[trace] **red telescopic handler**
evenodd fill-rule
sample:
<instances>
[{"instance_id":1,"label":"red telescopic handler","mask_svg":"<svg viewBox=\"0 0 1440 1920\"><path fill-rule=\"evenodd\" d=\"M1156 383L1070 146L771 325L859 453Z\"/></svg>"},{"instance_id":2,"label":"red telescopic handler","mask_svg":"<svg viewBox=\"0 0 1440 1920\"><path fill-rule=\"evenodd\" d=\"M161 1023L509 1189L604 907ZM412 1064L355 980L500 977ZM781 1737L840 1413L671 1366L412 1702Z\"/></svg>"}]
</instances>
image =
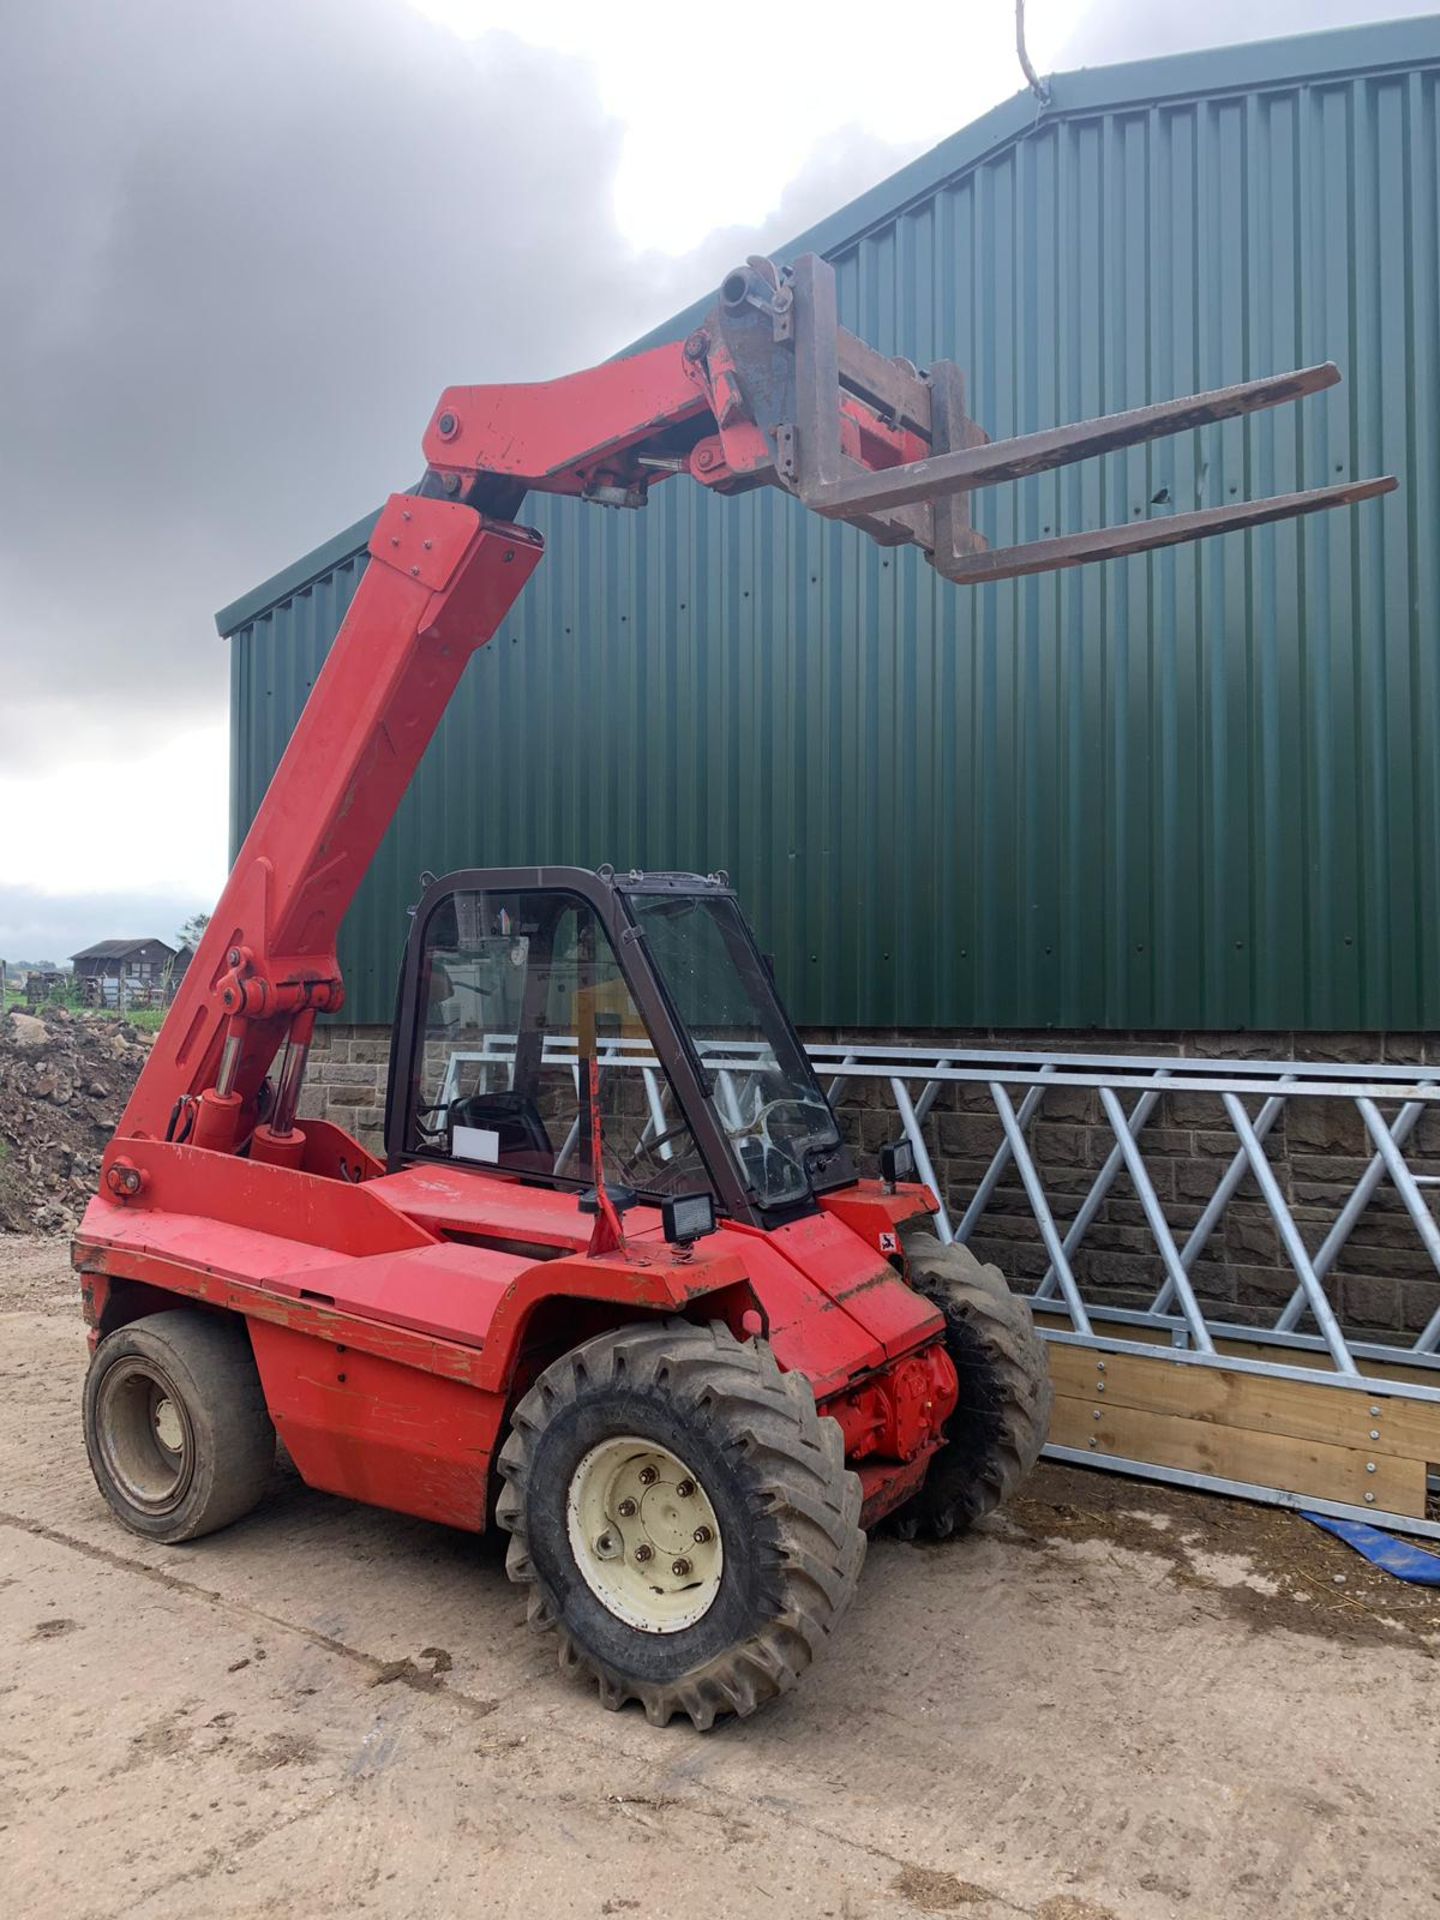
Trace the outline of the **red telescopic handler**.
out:
<instances>
[{"instance_id":1,"label":"red telescopic handler","mask_svg":"<svg viewBox=\"0 0 1440 1920\"><path fill-rule=\"evenodd\" d=\"M708 320L687 338L550 383L449 389L426 429L424 482L387 502L369 543L370 563L114 1137L74 1249L93 1352L83 1397L87 1449L100 1490L124 1526L171 1544L233 1523L264 1498L279 1436L308 1486L468 1530L507 1529L509 1576L528 1589L530 1619L613 1708L637 1699L654 1722L747 1714L792 1685L825 1644L854 1595L872 1528L948 1536L1003 1501L1043 1448L1051 1396L1042 1344L1004 1277L934 1231L936 1205L903 1138L882 1154L882 1179L861 1178L726 876L541 867L454 872L427 885L408 934L392 1039L383 1162L332 1122L296 1119L315 1019L342 1009L337 930L471 656L491 640L542 558L541 538L519 519L528 492L629 509L678 476L725 495L769 485L887 545L915 544L946 579L965 585L1064 568L1360 502L1394 487L1388 477L993 549L970 522L973 491L1302 397L1339 380L1329 364L994 443L968 415L960 370L887 358L839 325L832 268L809 255L783 270L758 257L727 277Z\"/></svg>"}]
</instances>

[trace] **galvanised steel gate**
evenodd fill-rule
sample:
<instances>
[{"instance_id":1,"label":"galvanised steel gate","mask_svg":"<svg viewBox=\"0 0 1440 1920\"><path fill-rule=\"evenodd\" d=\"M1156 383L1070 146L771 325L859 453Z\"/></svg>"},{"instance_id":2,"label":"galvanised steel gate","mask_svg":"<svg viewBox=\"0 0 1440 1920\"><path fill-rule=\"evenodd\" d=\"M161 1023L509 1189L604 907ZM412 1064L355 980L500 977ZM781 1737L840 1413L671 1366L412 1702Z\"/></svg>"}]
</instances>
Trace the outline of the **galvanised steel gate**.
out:
<instances>
[{"instance_id":1,"label":"galvanised steel gate","mask_svg":"<svg viewBox=\"0 0 1440 1920\"><path fill-rule=\"evenodd\" d=\"M885 1092L895 1116L887 1131L912 1143L920 1176L942 1198L936 1224L942 1239L984 1244L1001 1208L1013 1247L1018 1214L1046 1264L1026 1293L1048 1347L1057 1396L1049 1457L1336 1515L1440 1539L1440 1229L1430 1202L1440 1176L1412 1165L1425 1116L1440 1103L1440 1067L918 1048L812 1043L810 1056L841 1113L867 1082ZM1424 1273L1425 1315L1412 1341L1347 1329L1334 1297L1338 1263L1360 1224L1376 1212L1411 1243L1390 1257ZM1218 1241L1231 1209L1242 1205L1270 1219L1289 1290L1275 1312L1252 1325L1207 1296L1202 1258ZM1321 1105L1348 1113L1364 1152L1327 1161L1329 1204L1296 1205L1268 1148L1289 1117ZM1184 1210L1157 1191L1146 1129L1159 1129L1179 1098L1203 1105L1206 1197ZM1154 1284L1141 1304L1117 1304L1113 1287L1086 1277L1086 1255L1114 1198L1132 1195ZM958 1103L971 1117L989 1116L995 1144L954 1218L937 1167L937 1125ZM763 1042L703 1046L722 1106L737 1124L760 1094ZM647 1038L602 1039L602 1072L638 1073L644 1081L648 1138L667 1131L670 1093ZM1089 1167L1057 1170L1033 1144L1050 1102L1103 1143ZM442 1101L463 1064L509 1075L514 1036L491 1034L482 1052L455 1051ZM580 1071L574 1037L552 1034L545 1045L548 1063ZM560 1168L574 1148L573 1131L556 1156Z\"/></svg>"},{"instance_id":2,"label":"galvanised steel gate","mask_svg":"<svg viewBox=\"0 0 1440 1920\"><path fill-rule=\"evenodd\" d=\"M1086 1054L1050 1054L824 1045L809 1049L837 1104L853 1081L883 1081L925 1180L943 1196L932 1153L933 1117L946 1087L966 1088L969 1107L994 1114L998 1142L956 1221L943 1203L936 1222L942 1238L980 1239L1007 1177L1017 1182L1048 1263L1028 1296L1050 1350L1057 1397L1049 1456L1440 1536L1440 1230L1429 1200L1440 1178L1409 1163L1423 1116L1440 1101L1440 1067ZM1412 1341L1365 1337L1345 1328L1326 1284L1363 1217L1382 1206L1392 1227L1401 1220L1428 1263L1429 1312ZM1267 1211L1294 1284L1268 1325L1226 1319L1195 1285L1196 1268L1243 1191ZM1367 1148L1328 1209L1311 1204L1300 1219L1265 1144L1288 1114L1324 1101L1357 1115ZM1187 1228L1175 1224L1146 1161L1146 1133L1177 1095L1206 1098L1214 1186ZM1104 1208L1119 1186L1133 1195L1148 1235L1154 1294L1140 1306L1115 1305L1083 1281L1083 1254ZM1109 1149L1081 1183L1067 1177L1063 1193L1030 1140L1047 1100L1083 1094Z\"/></svg>"}]
</instances>

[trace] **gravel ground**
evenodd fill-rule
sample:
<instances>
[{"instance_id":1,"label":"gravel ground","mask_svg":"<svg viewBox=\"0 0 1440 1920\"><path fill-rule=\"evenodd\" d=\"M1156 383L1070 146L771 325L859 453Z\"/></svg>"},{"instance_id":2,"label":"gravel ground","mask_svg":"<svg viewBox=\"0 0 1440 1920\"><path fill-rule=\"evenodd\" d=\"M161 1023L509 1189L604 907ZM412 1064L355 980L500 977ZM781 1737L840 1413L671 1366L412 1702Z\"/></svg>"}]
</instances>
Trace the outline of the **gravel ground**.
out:
<instances>
[{"instance_id":1,"label":"gravel ground","mask_svg":"<svg viewBox=\"0 0 1440 1920\"><path fill-rule=\"evenodd\" d=\"M110 1521L86 1468L77 1415L85 1346L63 1244L0 1236L0 1784L0 1906L22 1916L238 1916L669 1915L687 1901L716 1916L1032 1915L1041 1920L1435 1914L1439 1597L1386 1579L1293 1516L1045 1466L1013 1509L968 1541L925 1548L878 1540L838 1644L786 1702L709 1737L603 1712L589 1691L563 1679L504 1576L502 1546L313 1494L282 1468L267 1505L228 1532L180 1549L142 1543Z\"/></svg>"}]
</instances>

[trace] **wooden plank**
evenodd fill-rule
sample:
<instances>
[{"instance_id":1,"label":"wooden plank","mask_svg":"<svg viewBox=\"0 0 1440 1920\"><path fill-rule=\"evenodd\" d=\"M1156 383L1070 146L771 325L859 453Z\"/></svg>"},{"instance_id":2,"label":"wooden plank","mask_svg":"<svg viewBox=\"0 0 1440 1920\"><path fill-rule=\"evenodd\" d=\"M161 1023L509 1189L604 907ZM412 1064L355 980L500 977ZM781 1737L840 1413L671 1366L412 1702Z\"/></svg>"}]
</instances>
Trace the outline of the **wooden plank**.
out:
<instances>
[{"instance_id":1,"label":"wooden plank","mask_svg":"<svg viewBox=\"0 0 1440 1920\"><path fill-rule=\"evenodd\" d=\"M1332 1374L1335 1368L1327 1352L1269 1344L1237 1337L1215 1335L1216 1351L1240 1358L1309 1369ZM1363 1378L1419 1385L1440 1393L1440 1366L1357 1358L1356 1363ZM1173 1351L1169 1329L1106 1320L1102 1309L1091 1308L1091 1317L1096 1337L1119 1339ZM1065 1309L1043 1306L1032 1310L1037 1327L1069 1333L1074 1325Z\"/></svg>"},{"instance_id":2,"label":"wooden plank","mask_svg":"<svg viewBox=\"0 0 1440 1920\"><path fill-rule=\"evenodd\" d=\"M1397 1398L1376 1387L1369 1392L1274 1378L1201 1364L1124 1354L1105 1354L1069 1345L1046 1343L1050 1370L1058 1392L1095 1403L1117 1404L1235 1427L1325 1441L1375 1455L1383 1454L1440 1463L1440 1403Z\"/></svg>"},{"instance_id":3,"label":"wooden plank","mask_svg":"<svg viewBox=\"0 0 1440 1920\"><path fill-rule=\"evenodd\" d=\"M1426 1498L1425 1462L1370 1454L1342 1446L1118 1405L1096 1406L1094 1401L1057 1394L1050 1432L1050 1443L1087 1451L1100 1460L1108 1456L1290 1491L1299 1495L1362 1506L1367 1494L1373 1494L1375 1508L1417 1518L1424 1517Z\"/></svg>"}]
</instances>

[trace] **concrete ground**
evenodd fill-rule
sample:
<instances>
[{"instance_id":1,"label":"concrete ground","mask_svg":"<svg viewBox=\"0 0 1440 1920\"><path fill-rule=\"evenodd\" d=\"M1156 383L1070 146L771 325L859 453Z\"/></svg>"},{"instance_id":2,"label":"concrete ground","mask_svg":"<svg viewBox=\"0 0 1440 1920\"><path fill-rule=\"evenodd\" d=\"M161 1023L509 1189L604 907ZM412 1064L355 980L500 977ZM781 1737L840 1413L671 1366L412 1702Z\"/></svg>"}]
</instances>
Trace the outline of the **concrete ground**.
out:
<instances>
[{"instance_id":1,"label":"concrete ground","mask_svg":"<svg viewBox=\"0 0 1440 1920\"><path fill-rule=\"evenodd\" d=\"M282 1471L267 1505L228 1532L183 1548L151 1547L110 1521L86 1466L77 1413L85 1344L63 1245L0 1237L0 1907L15 1917L214 1916L672 1915L880 1916L947 1912L1060 1920L1436 1913L1440 1595L1389 1581L1293 1516L1046 1466L1011 1514L968 1541L927 1548L875 1541L857 1603L831 1653L786 1701L708 1737L611 1713L557 1671L552 1644L529 1635L497 1541L474 1539L311 1493Z\"/></svg>"}]
</instances>

